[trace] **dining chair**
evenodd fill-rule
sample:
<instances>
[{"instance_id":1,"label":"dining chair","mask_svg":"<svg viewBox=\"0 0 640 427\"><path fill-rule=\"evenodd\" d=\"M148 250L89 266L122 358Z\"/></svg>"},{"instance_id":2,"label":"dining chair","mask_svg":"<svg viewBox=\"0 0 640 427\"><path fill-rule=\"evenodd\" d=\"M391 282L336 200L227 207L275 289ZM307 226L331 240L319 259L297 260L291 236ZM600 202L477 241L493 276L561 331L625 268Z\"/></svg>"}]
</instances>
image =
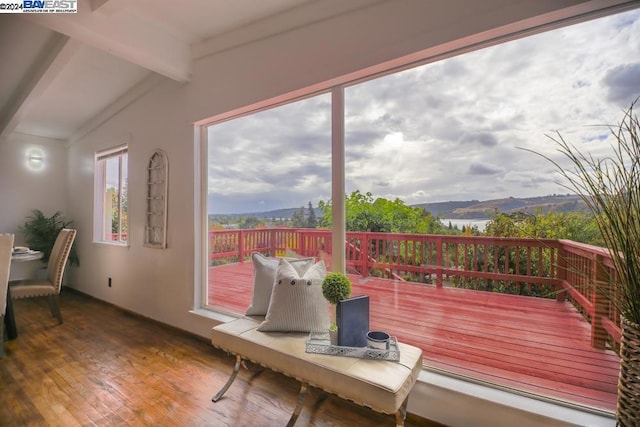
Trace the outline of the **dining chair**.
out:
<instances>
[{"instance_id":1,"label":"dining chair","mask_svg":"<svg viewBox=\"0 0 640 427\"><path fill-rule=\"evenodd\" d=\"M0 358L2 358L4 353L4 318L7 304L8 284L11 261L12 250L14 241L14 234L0 234Z\"/></svg>"},{"instance_id":2,"label":"dining chair","mask_svg":"<svg viewBox=\"0 0 640 427\"><path fill-rule=\"evenodd\" d=\"M13 300L25 298L42 297L48 297L49 306L52 314L58 321L61 325L63 321L59 305L59 294L61 290L62 280L70 251L76 235L76 229L62 229L58 235L55 242L48 261L46 278L42 279L20 281L16 284L11 283L11 296Z\"/></svg>"}]
</instances>

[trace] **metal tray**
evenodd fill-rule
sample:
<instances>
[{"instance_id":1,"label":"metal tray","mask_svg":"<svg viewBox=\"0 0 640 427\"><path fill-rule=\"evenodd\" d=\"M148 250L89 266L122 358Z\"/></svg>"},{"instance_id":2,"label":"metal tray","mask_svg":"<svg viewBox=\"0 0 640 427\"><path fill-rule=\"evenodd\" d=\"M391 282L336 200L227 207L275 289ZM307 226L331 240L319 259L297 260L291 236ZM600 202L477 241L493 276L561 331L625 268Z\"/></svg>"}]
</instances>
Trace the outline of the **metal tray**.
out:
<instances>
[{"instance_id":1,"label":"metal tray","mask_svg":"<svg viewBox=\"0 0 640 427\"><path fill-rule=\"evenodd\" d=\"M365 347L351 347L330 345L329 332L311 332L306 344L306 353L313 353L360 358L378 360L399 361L400 357L400 352L398 346L397 338L393 336L390 337L390 344L388 350L382 350Z\"/></svg>"}]
</instances>

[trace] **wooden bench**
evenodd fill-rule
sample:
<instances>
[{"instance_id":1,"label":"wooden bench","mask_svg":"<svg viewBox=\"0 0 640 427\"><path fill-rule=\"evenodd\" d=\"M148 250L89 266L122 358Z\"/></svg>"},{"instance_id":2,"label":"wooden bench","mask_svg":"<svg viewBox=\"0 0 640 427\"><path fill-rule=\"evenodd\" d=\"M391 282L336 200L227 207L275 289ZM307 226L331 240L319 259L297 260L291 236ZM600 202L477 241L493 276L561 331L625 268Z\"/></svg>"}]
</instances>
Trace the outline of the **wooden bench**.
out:
<instances>
[{"instance_id":1,"label":"wooden bench","mask_svg":"<svg viewBox=\"0 0 640 427\"><path fill-rule=\"evenodd\" d=\"M308 386L313 386L379 412L389 414L395 414L397 426L404 426L408 396L416 381L422 366L422 349L399 342L400 358L399 362L366 359L309 353L305 352L308 333L281 333L256 331L262 319L244 317L213 327L211 340L213 345L236 356L236 362L230 379L212 399L215 403L221 398L235 379L243 360L248 360L270 369L294 378L300 382L301 386L297 404L287 425L293 426L301 411Z\"/></svg>"}]
</instances>

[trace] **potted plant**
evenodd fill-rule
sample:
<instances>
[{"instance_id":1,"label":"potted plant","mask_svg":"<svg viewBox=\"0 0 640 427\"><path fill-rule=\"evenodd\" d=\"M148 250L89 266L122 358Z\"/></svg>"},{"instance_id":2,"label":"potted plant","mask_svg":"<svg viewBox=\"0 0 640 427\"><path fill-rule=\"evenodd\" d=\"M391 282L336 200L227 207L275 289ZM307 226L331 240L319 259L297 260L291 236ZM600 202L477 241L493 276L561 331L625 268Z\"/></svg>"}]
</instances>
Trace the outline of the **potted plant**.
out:
<instances>
[{"instance_id":1,"label":"potted plant","mask_svg":"<svg viewBox=\"0 0 640 427\"><path fill-rule=\"evenodd\" d=\"M332 305L332 315L331 324L329 330L331 344L335 345L337 342L336 308L339 301L350 297L352 288L350 280L345 274L334 272L329 274L323 279L322 286L323 297Z\"/></svg>"},{"instance_id":2,"label":"potted plant","mask_svg":"<svg viewBox=\"0 0 640 427\"><path fill-rule=\"evenodd\" d=\"M25 235L25 241L29 248L43 253L42 261L47 263L59 232L64 228L68 228L72 225L72 221L67 219L60 211L56 211L52 216L46 217L42 211L34 209L31 216L27 216L27 221L18 229ZM69 256L69 261L70 265L79 265L79 259L75 250L75 246L72 246Z\"/></svg>"},{"instance_id":3,"label":"potted plant","mask_svg":"<svg viewBox=\"0 0 640 427\"><path fill-rule=\"evenodd\" d=\"M558 138L552 138L559 146L558 151L571 161L573 169L566 169L546 156L542 156L554 164L561 174L570 183L566 187L575 191L583 200L594 215L605 244L609 251L617 274L617 279L614 283L596 284L596 291L603 292L621 314L622 334L620 349L620 369L618 387L617 421L619 426L634 425L640 418L640 379L638 375L640 355L640 123L632 111L637 99L625 113L621 124L609 129L614 138L613 155L600 159L583 153L573 145L568 143L558 134Z\"/></svg>"}]
</instances>

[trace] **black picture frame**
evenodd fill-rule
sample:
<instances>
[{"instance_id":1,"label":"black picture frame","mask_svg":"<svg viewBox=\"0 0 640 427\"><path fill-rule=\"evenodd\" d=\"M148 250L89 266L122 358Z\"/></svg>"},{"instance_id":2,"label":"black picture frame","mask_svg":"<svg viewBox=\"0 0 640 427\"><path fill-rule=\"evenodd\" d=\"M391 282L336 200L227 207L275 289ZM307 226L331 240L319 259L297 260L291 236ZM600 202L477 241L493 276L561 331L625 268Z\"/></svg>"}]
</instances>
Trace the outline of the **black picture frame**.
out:
<instances>
[{"instance_id":1,"label":"black picture frame","mask_svg":"<svg viewBox=\"0 0 640 427\"><path fill-rule=\"evenodd\" d=\"M369 296L365 295L359 295L351 298L339 301L336 308L336 321L338 328L338 337L337 342L339 346L358 347L366 347L367 343L366 335L369 329Z\"/></svg>"}]
</instances>

